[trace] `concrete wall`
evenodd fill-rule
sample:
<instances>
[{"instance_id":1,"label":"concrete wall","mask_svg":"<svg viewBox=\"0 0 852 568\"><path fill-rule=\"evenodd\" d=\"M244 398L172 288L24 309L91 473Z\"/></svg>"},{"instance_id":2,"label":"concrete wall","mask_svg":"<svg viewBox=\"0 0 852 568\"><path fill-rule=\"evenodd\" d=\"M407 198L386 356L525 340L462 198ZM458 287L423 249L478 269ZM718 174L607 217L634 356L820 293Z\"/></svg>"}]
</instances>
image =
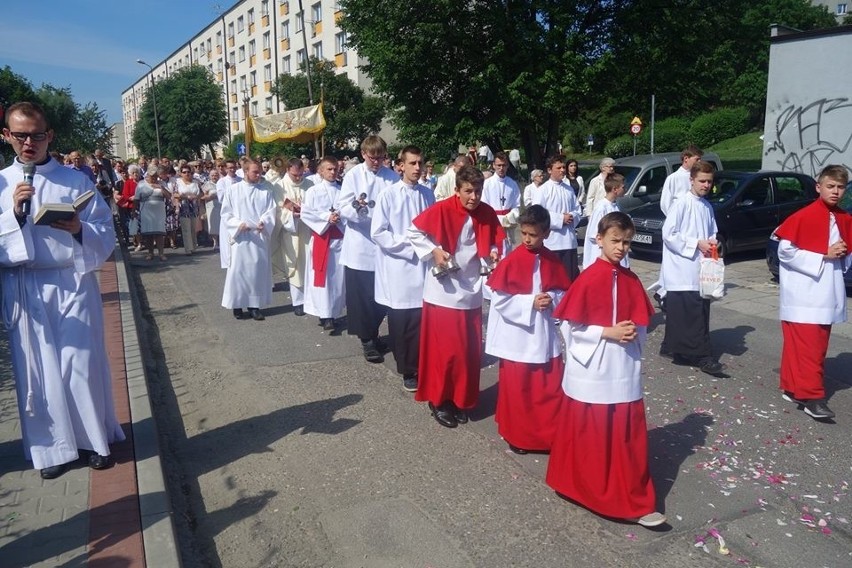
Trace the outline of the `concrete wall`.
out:
<instances>
[{"instance_id":1,"label":"concrete wall","mask_svg":"<svg viewBox=\"0 0 852 568\"><path fill-rule=\"evenodd\" d=\"M771 40L762 169L796 171L815 176L827 164L843 164L852 172L852 68L852 25L811 32L785 33L783 29L774 28Z\"/></svg>"}]
</instances>

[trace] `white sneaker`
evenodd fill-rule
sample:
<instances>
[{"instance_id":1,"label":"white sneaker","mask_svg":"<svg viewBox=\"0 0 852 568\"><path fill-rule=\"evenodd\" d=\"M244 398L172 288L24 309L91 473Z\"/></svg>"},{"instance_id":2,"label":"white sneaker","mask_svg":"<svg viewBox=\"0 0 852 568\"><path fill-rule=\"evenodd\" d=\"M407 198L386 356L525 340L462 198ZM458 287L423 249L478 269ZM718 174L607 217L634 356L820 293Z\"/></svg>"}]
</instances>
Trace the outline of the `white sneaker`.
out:
<instances>
[{"instance_id":1,"label":"white sneaker","mask_svg":"<svg viewBox=\"0 0 852 568\"><path fill-rule=\"evenodd\" d=\"M654 512L643 516L636 520L639 525L646 527L655 527L660 525L666 522L666 517L662 514L658 512Z\"/></svg>"}]
</instances>

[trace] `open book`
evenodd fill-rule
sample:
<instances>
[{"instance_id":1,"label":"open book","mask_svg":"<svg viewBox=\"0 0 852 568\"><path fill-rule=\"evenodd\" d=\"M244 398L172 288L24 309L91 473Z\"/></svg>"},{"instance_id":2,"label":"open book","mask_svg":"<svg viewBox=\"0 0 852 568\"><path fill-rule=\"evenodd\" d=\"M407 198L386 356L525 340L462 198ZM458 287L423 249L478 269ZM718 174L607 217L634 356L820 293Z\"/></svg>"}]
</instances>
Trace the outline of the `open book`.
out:
<instances>
[{"instance_id":1,"label":"open book","mask_svg":"<svg viewBox=\"0 0 852 568\"><path fill-rule=\"evenodd\" d=\"M82 194L72 203L47 203L42 205L39 210L33 218L34 224L39 225L50 226L53 222L61 220L69 220L73 218L74 214L85 209L91 200L95 195L95 191L90 190Z\"/></svg>"}]
</instances>

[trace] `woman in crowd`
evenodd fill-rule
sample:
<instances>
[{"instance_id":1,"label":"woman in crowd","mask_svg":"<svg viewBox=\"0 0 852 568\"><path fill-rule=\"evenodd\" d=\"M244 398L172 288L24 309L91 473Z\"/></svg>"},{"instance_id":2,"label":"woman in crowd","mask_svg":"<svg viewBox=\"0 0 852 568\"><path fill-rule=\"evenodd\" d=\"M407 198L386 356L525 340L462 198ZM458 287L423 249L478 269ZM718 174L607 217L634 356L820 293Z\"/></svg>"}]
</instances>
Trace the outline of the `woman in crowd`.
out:
<instances>
[{"instance_id":1,"label":"woman in crowd","mask_svg":"<svg viewBox=\"0 0 852 568\"><path fill-rule=\"evenodd\" d=\"M531 205L533 194L536 188L542 184L544 180L544 174L542 170L538 169L534 169L531 173L530 177L532 182L526 186L523 191L522 198L524 205L527 206Z\"/></svg>"},{"instance_id":2,"label":"woman in crowd","mask_svg":"<svg viewBox=\"0 0 852 568\"><path fill-rule=\"evenodd\" d=\"M579 202L585 199L585 189L583 177L578 174L579 165L577 159L569 159L566 164L566 174L564 181L570 185L573 188L575 195Z\"/></svg>"},{"instance_id":3,"label":"woman in crowd","mask_svg":"<svg viewBox=\"0 0 852 568\"><path fill-rule=\"evenodd\" d=\"M179 202L173 198L165 202L166 209L165 226L166 235L168 238L170 247L177 250L177 232L180 226L179 215ZM174 196L175 190L175 179L176 173L173 166L163 166L167 169L160 171L160 183L165 186L170 195Z\"/></svg>"},{"instance_id":4,"label":"woman in crowd","mask_svg":"<svg viewBox=\"0 0 852 568\"><path fill-rule=\"evenodd\" d=\"M181 164L180 169L180 175L175 183L174 198L178 205L180 229L182 234L184 247L186 255L192 255L197 247L196 221L198 216L198 202L201 192L198 185L192 176L192 170L190 164Z\"/></svg>"},{"instance_id":5,"label":"woman in crowd","mask_svg":"<svg viewBox=\"0 0 852 568\"><path fill-rule=\"evenodd\" d=\"M140 230L148 250L145 260L152 260L155 244L161 261L167 260L164 254L164 246L166 218L166 203L171 202L171 194L165 183L160 181L160 176L168 180L168 169L164 167L157 168L151 167L146 173L145 180L138 184L133 199L139 203Z\"/></svg>"},{"instance_id":6,"label":"woman in crowd","mask_svg":"<svg viewBox=\"0 0 852 568\"><path fill-rule=\"evenodd\" d=\"M202 187L203 195L200 200L205 204L206 213L207 229L208 234L212 240L212 244L214 252L218 250L218 246L221 204L218 198L216 185L220 177L218 169L211 169L208 180Z\"/></svg>"}]
</instances>

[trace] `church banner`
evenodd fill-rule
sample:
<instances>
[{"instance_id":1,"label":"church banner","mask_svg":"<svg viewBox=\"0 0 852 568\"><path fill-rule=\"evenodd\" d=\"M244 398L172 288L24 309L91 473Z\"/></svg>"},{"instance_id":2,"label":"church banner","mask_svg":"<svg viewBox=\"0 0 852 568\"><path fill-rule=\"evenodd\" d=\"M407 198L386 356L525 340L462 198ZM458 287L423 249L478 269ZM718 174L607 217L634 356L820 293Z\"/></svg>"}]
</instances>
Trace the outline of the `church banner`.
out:
<instances>
[{"instance_id":1,"label":"church banner","mask_svg":"<svg viewBox=\"0 0 852 568\"><path fill-rule=\"evenodd\" d=\"M297 143L312 142L324 129L326 124L322 109L322 104L289 110L282 113L260 117L250 117L250 123L249 130L253 142L271 142L277 140L282 140Z\"/></svg>"}]
</instances>

